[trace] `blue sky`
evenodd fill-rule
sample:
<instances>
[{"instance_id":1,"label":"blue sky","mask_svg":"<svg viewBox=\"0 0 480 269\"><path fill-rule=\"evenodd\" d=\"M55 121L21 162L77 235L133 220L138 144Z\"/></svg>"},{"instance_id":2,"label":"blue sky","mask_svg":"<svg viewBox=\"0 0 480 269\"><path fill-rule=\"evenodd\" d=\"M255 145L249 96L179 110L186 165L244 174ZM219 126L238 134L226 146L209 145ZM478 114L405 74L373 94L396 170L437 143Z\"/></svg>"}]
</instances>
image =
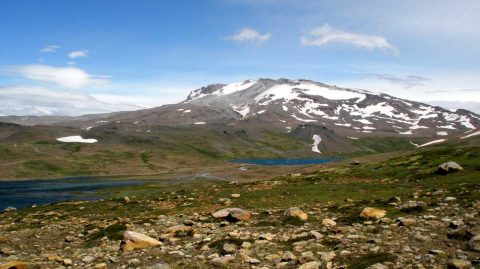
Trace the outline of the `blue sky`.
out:
<instances>
[{"instance_id":1,"label":"blue sky","mask_svg":"<svg viewBox=\"0 0 480 269\"><path fill-rule=\"evenodd\" d=\"M445 0L339 1L273 0L135 1L59 1L0 1L0 114L40 114L72 115L149 107L183 100L190 90L212 83L226 83L261 77L306 78L337 85L386 92L397 96L455 108L464 107L480 112L480 30L480 2L471 0L449 1Z\"/></svg>"}]
</instances>

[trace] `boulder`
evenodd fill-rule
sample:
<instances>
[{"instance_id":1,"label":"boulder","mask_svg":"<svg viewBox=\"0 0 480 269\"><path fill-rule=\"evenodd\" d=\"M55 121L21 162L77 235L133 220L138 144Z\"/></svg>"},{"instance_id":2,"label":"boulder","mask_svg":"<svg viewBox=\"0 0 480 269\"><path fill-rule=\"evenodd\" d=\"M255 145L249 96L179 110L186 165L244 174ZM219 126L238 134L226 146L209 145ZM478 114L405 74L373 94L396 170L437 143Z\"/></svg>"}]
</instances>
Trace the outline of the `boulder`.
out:
<instances>
[{"instance_id":1,"label":"boulder","mask_svg":"<svg viewBox=\"0 0 480 269\"><path fill-rule=\"evenodd\" d=\"M230 222L245 221L249 221L251 218L251 213L248 211L238 208L225 208L214 213L211 215L215 218L221 218L225 219Z\"/></svg>"},{"instance_id":2,"label":"boulder","mask_svg":"<svg viewBox=\"0 0 480 269\"><path fill-rule=\"evenodd\" d=\"M373 218L378 219L382 218L386 215L386 211L385 210L369 207L365 207L360 214L360 217L367 218Z\"/></svg>"},{"instance_id":3,"label":"boulder","mask_svg":"<svg viewBox=\"0 0 480 269\"><path fill-rule=\"evenodd\" d=\"M308 214L303 211L297 207L291 207L284 212L284 215L285 219L293 219L301 221L307 221L308 219Z\"/></svg>"},{"instance_id":4,"label":"boulder","mask_svg":"<svg viewBox=\"0 0 480 269\"><path fill-rule=\"evenodd\" d=\"M155 239L140 233L135 232L131 231L125 231L123 235L123 239L121 243L120 249L122 252L126 252L131 251L135 249L153 247L161 245L161 242Z\"/></svg>"},{"instance_id":5,"label":"boulder","mask_svg":"<svg viewBox=\"0 0 480 269\"><path fill-rule=\"evenodd\" d=\"M463 170L463 167L461 166L457 163L453 161L449 161L438 166L435 172L437 174L441 175L445 175L450 173L457 172Z\"/></svg>"},{"instance_id":6,"label":"boulder","mask_svg":"<svg viewBox=\"0 0 480 269\"><path fill-rule=\"evenodd\" d=\"M11 261L4 263L0 264L0 269L27 269L28 267L29 266L25 263L21 261Z\"/></svg>"}]
</instances>

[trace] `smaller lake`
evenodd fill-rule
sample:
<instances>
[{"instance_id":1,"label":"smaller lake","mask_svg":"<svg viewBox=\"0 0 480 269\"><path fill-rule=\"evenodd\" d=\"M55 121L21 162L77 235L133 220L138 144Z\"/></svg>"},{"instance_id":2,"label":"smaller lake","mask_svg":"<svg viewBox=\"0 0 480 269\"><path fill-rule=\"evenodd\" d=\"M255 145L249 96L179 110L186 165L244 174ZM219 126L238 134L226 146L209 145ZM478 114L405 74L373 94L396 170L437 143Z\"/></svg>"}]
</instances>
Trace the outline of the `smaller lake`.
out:
<instances>
[{"instance_id":1,"label":"smaller lake","mask_svg":"<svg viewBox=\"0 0 480 269\"><path fill-rule=\"evenodd\" d=\"M260 165L308 165L321 164L336 161L336 160L332 158L326 159L328 158L317 158L313 159L246 159L230 160L230 162L237 163L251 164Z\"/></svg>"},{"instance_id":2,"label":"smaller lake","mask_svg":"<svg viewBox=\"0 0 480 269\"><path fill-rule=\"evenodd\" d=\"M71 178L57 179L35 180L13 181L0 181L0 212L8 206L12 206L19 209L31 206L35 204L39 205L65 201L80 200L95 200L103 198L96 195L95 191L108 188L143 184L143 181L133 180L113 180L90 177L69 177Z\"/></svg>"}]
</instances>

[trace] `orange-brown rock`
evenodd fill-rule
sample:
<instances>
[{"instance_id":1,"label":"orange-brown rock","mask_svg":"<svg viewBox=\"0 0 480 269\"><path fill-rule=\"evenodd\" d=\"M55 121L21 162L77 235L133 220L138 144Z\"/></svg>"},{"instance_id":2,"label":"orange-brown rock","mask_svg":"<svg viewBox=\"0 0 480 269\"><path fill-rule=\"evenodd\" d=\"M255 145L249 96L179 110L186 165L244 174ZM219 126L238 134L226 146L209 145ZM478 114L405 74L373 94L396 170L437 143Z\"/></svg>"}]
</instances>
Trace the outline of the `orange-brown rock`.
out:
<instances>
[{"instance_id":1,"label":"orange-brown rock","mask_svg":"<svg viewBox=\"0 0 480 269\"><path fill-rule=\"evenodd\" d=\"M28 269L28 265L25 263L21 261L12 261L8 262L0 264L0 269Z\"/></svg>"},{"instance_id":2,"label":"orange-brown rock","mask_svg":"<svg viewBox=\"0 0 480 269\"><path fill-rule=\"evenodd\" d=\"M378 219L382 218L386 215L386 211L385 210L369 207L365 207L360 214L360 217L367 218L373 218Z\"/></svg>"},{"instance_id":3,"label":"orange-brown rock","mask_svg":"<svg viewBox=\"0 0 480 269\"><path fill-rule=\"evenodd\" d=\"M123 240L121 243L120 250L123 252L127 252L136 249L146 248L153 247L161 245L161 242L155 239L140 233L135 232L131 231L126 231L123 235Z\"/></svg>"}]
</instances>

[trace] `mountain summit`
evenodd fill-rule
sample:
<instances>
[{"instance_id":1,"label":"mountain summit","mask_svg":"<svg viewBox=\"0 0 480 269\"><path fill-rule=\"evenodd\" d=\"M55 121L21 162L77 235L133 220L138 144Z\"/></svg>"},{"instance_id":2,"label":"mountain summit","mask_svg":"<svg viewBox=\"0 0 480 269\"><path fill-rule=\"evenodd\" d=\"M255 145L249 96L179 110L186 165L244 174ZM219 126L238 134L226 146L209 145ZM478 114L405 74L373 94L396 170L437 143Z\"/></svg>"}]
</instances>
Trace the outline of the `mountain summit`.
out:
<instances>
[{"instance_id":1,"label":"mountain summit","mask_svg":"<svg viewBox=\"0 0 480 269\"><path fill-rule=\"evenodd\" d=\"M465 110L458 110L454 112L438 107L398 98L385 94L379 94L363 90L342 88L308 80L270 79L260 79L228 84L214 84L192 91L186 100L178 105L187 108L192 112L194 107L206 107L221 111L226 115L236 115L231 118L238 121L259 121L283 127L289 130L300 124L308 123L327 126L333 129L342 129L364 134L373 133L388 133L402 135L429 136L447 136L453 133L473 130L480 125L480 116ZM215 122L208 118L203 118L204 123Z\"/></svg>"}]
</instances>

